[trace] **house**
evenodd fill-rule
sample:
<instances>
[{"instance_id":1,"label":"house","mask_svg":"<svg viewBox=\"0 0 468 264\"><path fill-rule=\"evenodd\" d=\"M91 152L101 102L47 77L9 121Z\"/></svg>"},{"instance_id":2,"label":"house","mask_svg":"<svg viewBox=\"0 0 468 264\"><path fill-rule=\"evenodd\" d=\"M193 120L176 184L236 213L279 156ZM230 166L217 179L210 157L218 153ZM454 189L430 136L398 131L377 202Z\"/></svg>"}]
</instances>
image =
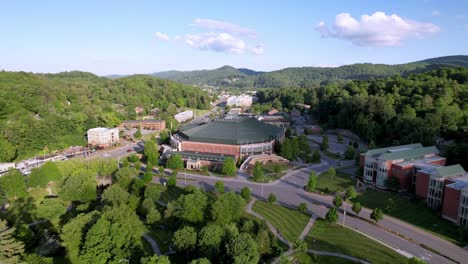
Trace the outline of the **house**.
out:
<instances>
[{"instance_id":1,"label":"house","mask_svg":"<svg viewBox=\"0 0 468 264\"><path fill-rule=\"evenodd\" d=\"M118 143L119 143L119 129L117 128L107 128L99 127L97 128L89 129L87 133L88 145L92 146L105 148L108 147L112 146Z\"/></svg>"},{"instance_id":2,"label":"house","mask_svg":"<svg viewBox=\"0 0 468 264\"><path fill-rule=\"evenodd\" d=\"M149 119L145 120L129 120L122 122L119 126L119 128L138 128L150 130L161 131L166 129L166 125L164 120L160 120Z\"/></svg>"}]
</instances>

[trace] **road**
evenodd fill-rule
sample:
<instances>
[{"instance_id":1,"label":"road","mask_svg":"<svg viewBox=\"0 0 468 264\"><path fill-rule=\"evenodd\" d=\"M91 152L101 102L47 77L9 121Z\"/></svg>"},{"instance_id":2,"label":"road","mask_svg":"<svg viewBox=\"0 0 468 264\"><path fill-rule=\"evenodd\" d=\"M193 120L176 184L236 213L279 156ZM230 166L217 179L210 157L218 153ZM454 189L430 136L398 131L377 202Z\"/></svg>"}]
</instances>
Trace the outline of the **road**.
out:
<instances>
[{"instance_id":1,"label":"road","mask_svg":"<svg viewBox=\"0 0 468 264\"><path fill-rule=\"evenodd\" d=\"M370 221L350 216L353 214L348 213L346 219L346 226L350 227L363 233L389 246L407 256L415 256L429 263L455 263L450 260L421 246L423 244L461 263L465 263L468 256L464 250L446 241L415 227L393 218L386 216L380 221L378 225L372 224L369 217L370 210L363 210L360 215ZM310 170L313 170L319 173L323 172L329 168L329 164L323 161L322 163L298 170L292 171L288 173L279 180L271 183L256 183L248 181L244 178L219 178L215 177L186 174L187 179L186 184L190 185L194 185L206 190L212 190L215 182L220 180L224 181L225 188L230 191L240 192L243 187L248 187L252 190L252 195L258 199L265 199L270 193L274 193L277 197L277 201L284 205L297 207L301 202L307 203L310 212L320 217L324 217L332 203L332 197L305 192L303 188L307 181ZM182 174L176 185L185 186L184 173ZM163 183L166 179L155 177L155 180ZM343 219L343 215L340 211L339 222L342 223ZM401 234L413 240L411 241L400 236L394 233Z\"/></svg>"}]
</instances>

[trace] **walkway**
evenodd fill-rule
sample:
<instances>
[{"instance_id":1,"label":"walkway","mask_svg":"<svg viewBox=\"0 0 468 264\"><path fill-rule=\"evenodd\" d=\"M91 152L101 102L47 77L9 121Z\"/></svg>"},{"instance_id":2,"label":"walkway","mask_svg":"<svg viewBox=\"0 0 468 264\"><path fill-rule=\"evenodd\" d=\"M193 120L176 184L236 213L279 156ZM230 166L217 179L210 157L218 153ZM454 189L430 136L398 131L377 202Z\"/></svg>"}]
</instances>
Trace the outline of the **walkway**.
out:
<instances>
[{"instance_id":1,"label":"walkway","mask_svg":"<svg viewBox=\"0 0 468 264\"><path fill-rule=\"evenodd\" d=\"M267 225L270 230L278 239L289 247L288 251L285 252L282 256L290 257L295 251L293 247L292 243L285 239L271 223L262 216L253 211L252 206L257 200L253 197L246 207L246 212L256 217L265 221ZM308 249L307 252L312 254L330 256L347 259L359 263L370 264L370 263L360 259L351 256L333 252L321 251L314 250ZM304 229L301 234L299 238L302 240L309 232L315 222L316 216L312 215ZM277 258L271 263L280 263L281 256Z\"/></svg>"},{"instance_id":2,"label":"walkway","mask_svg":"<svg viewBox=\"0 0 468 264\"><path fill-rule=\"evenodd\" d=\"M161 255L161 252L156 241L148 234L144 234L143 237L152 247L154 253L159 256Z\"/></svg>"}]
</instances>

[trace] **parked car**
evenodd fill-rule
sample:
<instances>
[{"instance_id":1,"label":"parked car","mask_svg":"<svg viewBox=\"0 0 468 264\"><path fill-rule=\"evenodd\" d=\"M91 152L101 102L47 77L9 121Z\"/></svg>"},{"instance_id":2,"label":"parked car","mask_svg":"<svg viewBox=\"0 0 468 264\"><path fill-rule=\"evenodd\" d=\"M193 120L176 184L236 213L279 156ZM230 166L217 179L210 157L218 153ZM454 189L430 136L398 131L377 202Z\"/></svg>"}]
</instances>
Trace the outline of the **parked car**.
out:
<instances>
[{"instance_id":1,"label":"parked car","mask_svg":"<svg viewBox=\"0 0 468 264\"><path fill-rule=\"evenodd\" d=\"M132 152L132 149L127 149L126 153L127 152Z\"/></svg>"}]
</instances>

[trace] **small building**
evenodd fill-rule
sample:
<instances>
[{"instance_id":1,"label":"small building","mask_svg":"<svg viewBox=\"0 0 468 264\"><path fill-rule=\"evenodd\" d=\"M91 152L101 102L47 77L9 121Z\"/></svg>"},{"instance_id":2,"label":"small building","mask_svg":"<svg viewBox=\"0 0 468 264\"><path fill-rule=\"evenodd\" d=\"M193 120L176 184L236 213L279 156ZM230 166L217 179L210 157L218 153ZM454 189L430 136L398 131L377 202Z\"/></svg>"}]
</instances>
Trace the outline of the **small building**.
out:
<instances>
[{"instance_id":1,"label":"small building","mask_svg":"<svg viewBox=\"0 0 468 264\"><path fill-rule=\"evenodd\" d=\"M277 109L273 108L267 113L269 116L270 116L278 114L279 112Z\"/></svg>"},{"instance_id":2,"label":"small building","mask_svg":"<svg viewBox=\"0 0 468 264\"><path fill-rule=\"evenodd\" d=\"M182 123L187 121L193 118L194 116L194 114L192 110L187 110L185 111L177 114L173 117L180 123Z\"/></svg>"},{"instance_id":3,"label":"small building","mask_svg":"<svg viewBox=\"0 0 468 264\"><path fill-rule=\"evenodd\" d=\"M16 168L16 164L14 163L0 163L0 175L6 174L9 171Z\"/></svg>"},{"instance_id":4,"label":"small building","mask_svg":"<svg viewBox=\"0 0 468 264\"><path fill-rule=\"evenodd\" d=\"M138 128L150 130L161 131L166 129L166 125L164 120L160 120L149 119L145 120L129 120L122 122L119 126L119 128Z\"/></svg>"},{"instance_id":5,"label":"small building","mask_svg":"<svg viewBox=\"0 0 468 264\"><path fill-rule=\"evenodd\" d=\"M249 107L252 105L253 101L253 97L249 95L241 94L243 95L235 96L231 96L226 99L226 105L229 106L245 107Z\"/></svg>"},{"instance_id":6,"label":"small building","mask_svg":"<svg viewBox=\"0 0 468 264\"><path fill-rule=\"evenodd\" d=\"M112 146L118 143L119 143L119 129L117 128L105 128L99 127L97 128L89 129L87 133L88 143L91 146L104 148Z\"/></svg>"}]
</instances>

